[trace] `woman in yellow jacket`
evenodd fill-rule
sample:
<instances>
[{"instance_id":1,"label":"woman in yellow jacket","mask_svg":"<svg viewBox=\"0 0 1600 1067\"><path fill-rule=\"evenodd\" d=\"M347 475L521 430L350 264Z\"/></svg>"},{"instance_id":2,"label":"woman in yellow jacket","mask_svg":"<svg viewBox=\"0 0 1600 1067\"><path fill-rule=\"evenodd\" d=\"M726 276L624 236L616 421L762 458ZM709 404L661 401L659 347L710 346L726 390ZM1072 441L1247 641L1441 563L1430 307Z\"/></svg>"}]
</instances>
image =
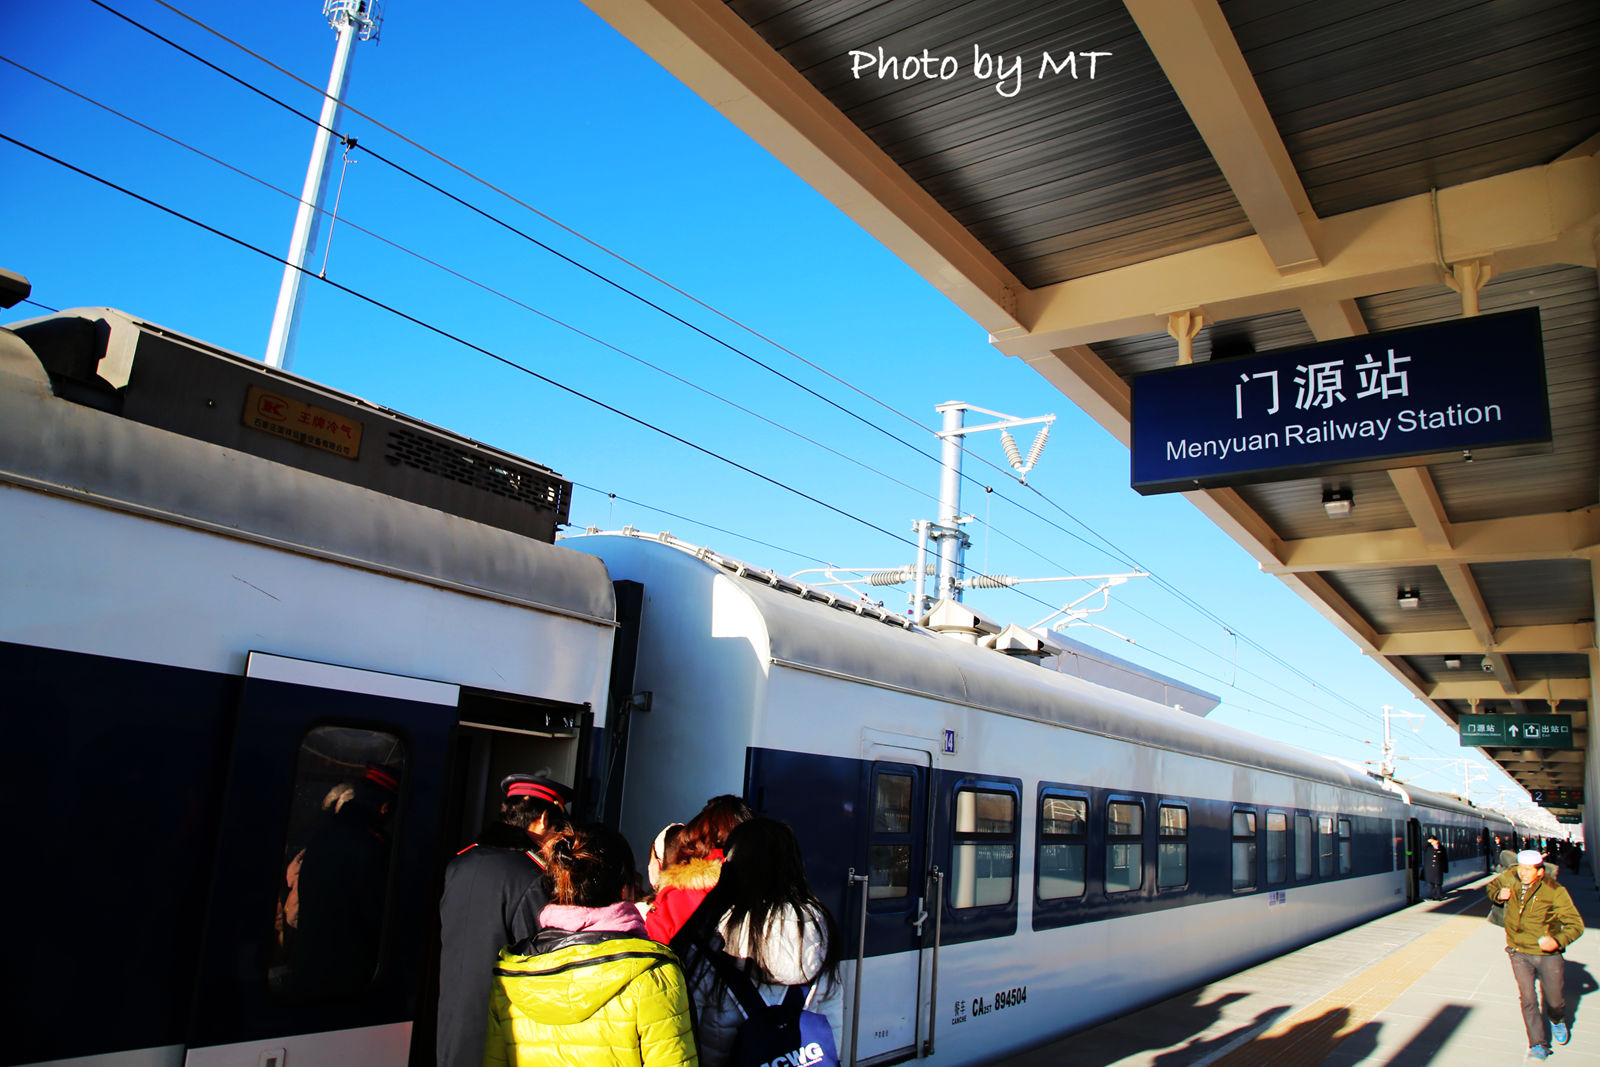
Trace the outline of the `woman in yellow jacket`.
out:
<instances>
[{"instance_id":1,"label":"woman in yellow jacket","mask_svg":"<svg viewBox=\"0 0 1600 1067\"><path fill-rule=\"evenodd\" d=\"M618 832L597 824L571 830L548 841L544 850L553 902L541 910L539 933L501 951L491 997L484 1067L699 1067L685 983L678 960L668 948L647 938L638 909L622 899L626 888L634 885L635 869L630 847Z\"/></svg>"}]
</instances>

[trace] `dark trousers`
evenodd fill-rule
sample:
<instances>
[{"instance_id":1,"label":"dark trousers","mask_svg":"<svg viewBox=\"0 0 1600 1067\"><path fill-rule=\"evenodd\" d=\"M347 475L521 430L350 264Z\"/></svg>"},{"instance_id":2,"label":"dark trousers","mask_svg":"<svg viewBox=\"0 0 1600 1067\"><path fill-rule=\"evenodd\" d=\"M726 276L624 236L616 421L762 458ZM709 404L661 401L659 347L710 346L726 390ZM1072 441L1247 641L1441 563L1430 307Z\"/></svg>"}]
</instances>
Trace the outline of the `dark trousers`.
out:
<instances>
[{"instance_id":1,"label":"dark trousers","mask_svg":"<svg viewBox=\"0 0 1600 1067\"><path fill-rule=\"evenodd\" d=\"M1558 1023L1565 1021L1566 1011L1564 996L1564 955L1557 953L1531 955L1517 952L1508 948L1507 952L1518 988L1521 1009L1530 1046L1550 1044L1545 1019ZM1535 992L1536 979L1543 998L1542 1012L1539 994Z\"/></svg>"},{"instance_id":2,"label":"dark trousers","mask_svg":"<svg viewBox=\"0 0 1600 1067\"><path fill-rule=\"evenodd\" d=\"M1442 880L1436 881L1430 879L1426 882L1427 888L1427 892L1426 899L1433 900L1440 900L1444 899L1442 887Z\"/></svg>"}]
</instances>

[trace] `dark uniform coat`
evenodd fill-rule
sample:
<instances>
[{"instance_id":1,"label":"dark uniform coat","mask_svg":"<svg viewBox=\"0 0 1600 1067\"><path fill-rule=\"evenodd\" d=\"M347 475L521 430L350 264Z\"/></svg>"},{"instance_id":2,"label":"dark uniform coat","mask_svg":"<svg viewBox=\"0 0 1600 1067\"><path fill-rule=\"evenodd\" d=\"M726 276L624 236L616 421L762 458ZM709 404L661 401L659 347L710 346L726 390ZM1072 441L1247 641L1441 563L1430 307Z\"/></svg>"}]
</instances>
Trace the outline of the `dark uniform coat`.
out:
<instances>
[{"instance_id":1,"label":"dark uniform coat","mask_svg":"<svg viewBox=\"0 0 1600 1067\"><path fill-rule=\"evenodd\" d=\"M1447 854L1442 846L1430 843L1425 846L1423 860L1423 868L1425 880L1435 885L1442 884L1448 865Z\"/></svg>"},{"instance_id":2,"label":"dark uniform coat","mask_svg":"<svg viewBox=\"0 0 1600 1067\"><path fill-rule=\"evenodd\" d=\"M502 824L490 827L478 843L458 854L447 867L441 906L441 942L437 1050L438 1067L481 1067L493 974L501 949L531 936L539 930L538 915L547 902L543 871L531 840L524 832Z\"/></svg>"}]
</instances>

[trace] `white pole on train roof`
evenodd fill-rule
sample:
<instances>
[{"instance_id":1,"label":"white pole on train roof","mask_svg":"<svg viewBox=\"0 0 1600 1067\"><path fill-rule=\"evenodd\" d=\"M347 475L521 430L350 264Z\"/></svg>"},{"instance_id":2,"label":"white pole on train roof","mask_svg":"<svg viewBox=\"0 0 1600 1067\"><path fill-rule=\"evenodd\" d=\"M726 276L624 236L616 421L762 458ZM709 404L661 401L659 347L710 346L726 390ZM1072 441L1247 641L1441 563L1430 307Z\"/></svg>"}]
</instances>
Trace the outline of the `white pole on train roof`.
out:
<instances>
[{"instance_id":1,"label":"white pole on train roof","mask_svg":"<svg viewBox=\"0 0 1600 1067\"><path fill-rule=\"evenodd\" d=\"M342 101L347 89L356 40L377 40L381 16L379 0L325 0L323 13L338 34L336 50L293 231L265 357L267 365L288 370L293 357L303 299L304 266L316 239L321 216L321 206L332 167L331 145L343 110Z\"/></svg>"},{"instance_id":2,"label":"white pole on train roof","mask_svg":"<svg viewBox=\"0 0 1600 1067\"><path fill-rule=\"evenodd\" d=\"M938 520L931 532L939 554L938 598L960 600L961 591L957 581L964 561L965 535L960 529L959 518L963 423L967 404L952 401L935 408L944 416L940 435L942 442L942 466Z\"/></svg>"}]
</instances>

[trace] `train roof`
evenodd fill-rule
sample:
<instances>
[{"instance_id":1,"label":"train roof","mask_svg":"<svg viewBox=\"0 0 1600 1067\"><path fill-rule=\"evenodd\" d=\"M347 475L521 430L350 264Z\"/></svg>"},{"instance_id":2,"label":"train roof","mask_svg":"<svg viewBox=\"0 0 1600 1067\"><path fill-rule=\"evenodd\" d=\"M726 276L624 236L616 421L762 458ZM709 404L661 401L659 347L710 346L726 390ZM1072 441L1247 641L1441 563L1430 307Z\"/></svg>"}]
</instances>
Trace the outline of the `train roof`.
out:
<instances>
[{"instance_id":1,"label":"train roof","mask_svg":"<svg viewBox=\"0 0 1600 1067\"><path fill-rule=\"evenodd\" d=\"M1404 788L1414 804L1464 814L1510 825L1510 820L1500 812L1476 807L1456 796L1420 789L1411 785L1405 785Z\"/></svg>"},{"instance_id":2,"label":"train roof","mask_svg":"<svg viewBox=\"0 0 1600 1067\"><path fill-rule=\"evenodd\" d=\"M606 625L615 625L614 597L606 568L595 559L498 524L398 494L380 479L375 484L336 466L326 473L320 464L350 464L344 456L241 426L241 407L254 387L335 416L358 411L376 436L408 434L469 457L476 465L533 470L534 465L298 378L141 321L111 309L80 309L0 329L0 481L448 588ZM231 405L199 429L194 420L224 405L207 399L208 387ZM174 379L197 367L199 379L186 385ZM392 465L378 458L369 470Z\"/></svg>"},{"instance_id":3,"label":"train roof","mask_svg":"<svg viewBox=\"0 0 1600 1067\"><path fill-rule=\"evenodd\" d=\"M602 557L615 577L651 582L706 582L732 577L759 615L763 632L744 635L766 651L770 663L998 713L1054 723L1108 737L1379 794L1391 792L1381 781L1330 759L990 650L936 635L903 616L815 589L764 569L663 535L646 535L630 529L614 534L586 534L561 542Z\"/></svg>"}]
</instances>

